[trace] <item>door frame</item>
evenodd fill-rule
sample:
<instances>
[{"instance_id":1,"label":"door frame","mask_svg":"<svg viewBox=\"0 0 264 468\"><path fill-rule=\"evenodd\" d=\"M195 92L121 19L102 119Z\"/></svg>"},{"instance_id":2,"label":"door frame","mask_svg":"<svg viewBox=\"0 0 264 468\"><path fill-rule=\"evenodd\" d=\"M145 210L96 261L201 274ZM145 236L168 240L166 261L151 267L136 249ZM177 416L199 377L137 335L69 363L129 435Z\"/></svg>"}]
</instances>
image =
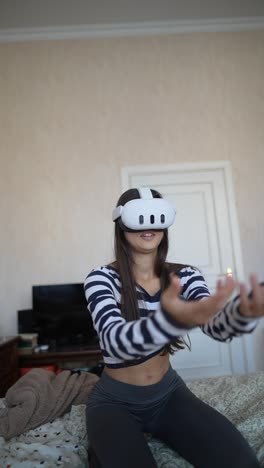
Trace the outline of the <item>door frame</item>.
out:
<instances>
[{"instance_id":1,"label":"door frame","mask_svg":"<svg viewBox=\"0 0 264 468\"><path fill-rule=\"evenodd\" d=\"M233 182L231 161L220 160L218 161L210 161L183 163L155 165L142 165L128 166L121 168L121 178L122 192L132 187L131 182L131 177L136 175L170 173L173 171L182 172L190 171L191 172L216 169L223 171L228 204L229 208L229 219L231 232L231 236L233 247L235 267L239 280L243 282L246 280L244 270L242 256L241 244L238 219L237 214ZM252 336L250 333L239 338L242 343L243 354L241 357L241 346L238 352L238 343L235 338L229 343L231 364L232 369L237 373L255 372L256 366L254 356Z\"/></svg>"}]
</instances>

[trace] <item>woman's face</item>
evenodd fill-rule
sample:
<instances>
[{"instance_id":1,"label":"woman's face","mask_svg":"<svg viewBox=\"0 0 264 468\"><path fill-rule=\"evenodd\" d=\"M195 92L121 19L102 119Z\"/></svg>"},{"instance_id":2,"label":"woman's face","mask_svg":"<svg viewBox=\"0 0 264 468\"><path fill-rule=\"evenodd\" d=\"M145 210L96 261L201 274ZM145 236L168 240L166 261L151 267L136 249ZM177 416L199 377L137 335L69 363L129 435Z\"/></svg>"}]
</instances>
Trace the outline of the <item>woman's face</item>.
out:
<instances>
[{"instance_id":1,"label":"woman's face","mask_svg":"<svg viewBox=\"0 0 264 468\"><path fill-rule=\"evenodd\" d=\"M159 245L164 235L164 231L144 230L145 231L125 232L124 234L127 241L131 247L134 253L147 253L156 252Z\"/></svg>"}]
</instances>

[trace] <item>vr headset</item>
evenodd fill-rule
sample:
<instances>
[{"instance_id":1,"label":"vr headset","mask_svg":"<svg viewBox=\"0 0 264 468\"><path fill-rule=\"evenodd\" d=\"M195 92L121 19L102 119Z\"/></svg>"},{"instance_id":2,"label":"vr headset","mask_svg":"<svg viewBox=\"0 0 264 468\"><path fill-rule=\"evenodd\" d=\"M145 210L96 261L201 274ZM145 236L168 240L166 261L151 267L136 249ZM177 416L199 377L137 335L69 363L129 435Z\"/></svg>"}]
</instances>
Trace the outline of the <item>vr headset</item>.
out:
<instances>
[{"instance_id":1,"label":"vr headset","mask_svg":"<svg viewBox=\"0 0 264 468\"><path fill-rule=\"evenodd\" d=\"M174 205L166 199L160 198L154 198L150 189L151 188L137 188L140 198L129 201L123 206L118 206L113 210L112 217L112 221L118 221L121 228L125 231L160 230L166 229L174 223L176 211Z\"/></svg>"}]
</instances>

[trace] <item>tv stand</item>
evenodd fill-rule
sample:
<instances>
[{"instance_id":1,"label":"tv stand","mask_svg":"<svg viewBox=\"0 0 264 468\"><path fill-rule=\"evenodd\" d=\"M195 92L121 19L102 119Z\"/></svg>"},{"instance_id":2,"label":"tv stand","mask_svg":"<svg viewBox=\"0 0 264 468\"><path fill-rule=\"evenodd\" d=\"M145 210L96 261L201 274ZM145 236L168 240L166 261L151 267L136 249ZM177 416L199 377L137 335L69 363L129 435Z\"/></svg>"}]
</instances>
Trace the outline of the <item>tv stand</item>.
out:
<instances>
[{"instance_id":1,"label":"tv stand","mask_svg":"<svg viewBox=\"0 0 264 468\"><path fill-rule=\"evenodd\" d=\"M73 363L75 362L82 363L83 367L88 366L92 364L96 364L102 360L102 354L100 348L95 346L91 347L85 346L87 347L81 347L77 349L76 348L72 349L70 347L66 350L51 350L47 352L33 352L29 354L19 355L19 367L24 368L35 367L49 365L58 365L58 366L62 363L70 362Z\"/></svg>"}]
</instances>

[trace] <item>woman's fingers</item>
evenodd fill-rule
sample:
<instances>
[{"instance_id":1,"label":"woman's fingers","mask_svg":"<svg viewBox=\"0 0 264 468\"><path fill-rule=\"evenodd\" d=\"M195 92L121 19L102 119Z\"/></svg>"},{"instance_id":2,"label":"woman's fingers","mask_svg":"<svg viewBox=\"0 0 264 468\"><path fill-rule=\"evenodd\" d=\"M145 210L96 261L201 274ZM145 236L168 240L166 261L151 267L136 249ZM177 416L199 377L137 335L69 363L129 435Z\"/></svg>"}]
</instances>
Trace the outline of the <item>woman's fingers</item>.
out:
<instances>
[{"instance_id":1,"label":"woman's fingers","mask_svg":"<svg viewBox=\"0 0 264 468\"><path fill-rule=\"evenodd\" d=\"M225 291L225 290L229 290L234 289L237 285L237 281L235 281L232 277L228 276L223 279L219 279L217 282L217 289Z\"/></svg>"},{"instance_id":2,"label":"woman's fingers","mask_svg":"<svg viewBox=\"0 0 264 468\"><path fill-rule=\"evenodd\" d=\"M182 288L181 286L180 279L174 273L170 273L169 278L170 282L168 287L163 292L161 296L162 303L165 308L170 309L170 306L174 304L175 302L179 300L179 296L181 292Z\"/></svg>"},{"instance_id":3,"label":"woman's fingers","mask_svg":"<svg viewBox=\"0 0 264 468\"><path fill-rule=\"evenodd\" d=\"M170 276L170 285L172 289L173 287L173 293L177 295L179 295L182 289L181 283L179 277L173 273L171 273Z\"/></svg>"},{"instance_id":4,"label":"woman's fingers","mask_svg":"<svg viewBox=\"0 0 264 468\"><path fill-rule=\"evenodd\" d=\"M240 304L239 308L240 312L244 315L247 315L247 311L248 313L250 309L249 303L249 299L247 293L246 287L244 283L241 283L240 286Z\"/></svg>"},{"instance_id":5,"label":"woman's fingers","mask_svg":"<svg viewBox=\"0 0 264 468\"><path fill-rule=\"evenodd\" d=\"M258 279L256 274L251 274L250 277L250 282L252 290L251 294L250 295L254 301L255 302L260 304L261 302L261 288L258 282Z\"/></svg>"},{"instance_id":6,"label":"woman's fingers","mask_svg":"<svg viewBox=\"0 0 264 468\"><path fill-rule=\"evenodd\" d=\"M257 275L253 274L250 277L250 282L252 290L250 294L248 295L244 284L240 284L240 312L244 315L250 317L259 317L264 315L264 286L259 284L258 281Z\"/></svg>"},{"instance_id":7,"label":"woman's fingers","mask_svg":"<svg viewBox=\"0 0 264 468\"><path fill-rule=\"evenodd\" d=\"M216 292L216 296L220 297L219 298L219 299L223 298L223 300L226 296L227 300L229 297L238 285L238 282L236 281L231 277L226 277L225 279L221 279L217 281Z\"/></svg>"}]
</instances>

